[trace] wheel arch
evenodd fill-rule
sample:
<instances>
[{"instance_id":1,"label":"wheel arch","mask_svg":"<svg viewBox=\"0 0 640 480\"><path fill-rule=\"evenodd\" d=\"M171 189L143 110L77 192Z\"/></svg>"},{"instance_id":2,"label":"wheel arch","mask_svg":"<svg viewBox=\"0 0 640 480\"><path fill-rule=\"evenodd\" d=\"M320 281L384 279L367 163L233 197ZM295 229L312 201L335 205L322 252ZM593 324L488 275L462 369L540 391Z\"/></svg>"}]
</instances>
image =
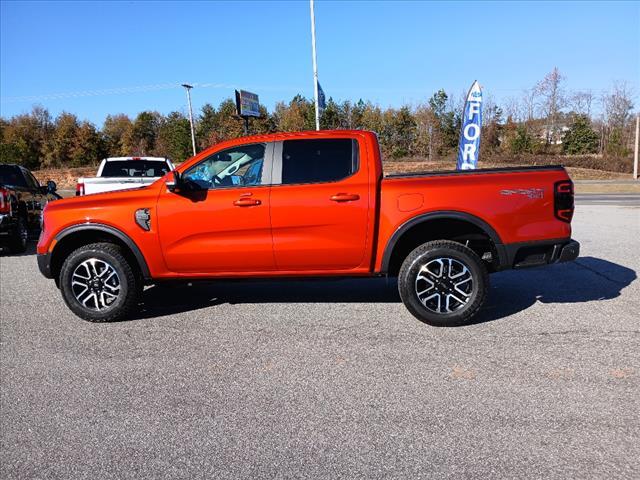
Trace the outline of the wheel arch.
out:
<instances>
[{"instance_id":1,"label":"wheel arch","mask_svg":"<svg viewBox=\"0 0 640 480\"><path fill-rule=\"evenodd\" d=\"M491 270L498 270L506 263L506 257L502 241L495 229L484 220L476 216L465 212L455 211L439 211L419 215L410 219L397 228L386 244L382 259L381 272L392 276L398 273L400 265L408 253L424 242L441 239L454 240L471 240L475 242L473 249L482 249L490 246L492 254ZM476 251L481 258L482 251Z\"/></svg>"},{"instance_id":2,"label":"wheel arch","mask_svg":"<svg viewBox=\"0 0 640 480\"><path fill-rule=\"evenodd\" d=\"M63 230L55 236L56 243L51 255L50 265L53 278L57 279L59 275L64 259L74 250L84 245L103 241L113 243L120 246L124 255L133 267L137 268L144 280L150 280L151 276L147 263L141 251L134 241L126 234L118 229L108 225L92 223L87 223L80 225L74 225Z\"/></svg>"}]
</instances>

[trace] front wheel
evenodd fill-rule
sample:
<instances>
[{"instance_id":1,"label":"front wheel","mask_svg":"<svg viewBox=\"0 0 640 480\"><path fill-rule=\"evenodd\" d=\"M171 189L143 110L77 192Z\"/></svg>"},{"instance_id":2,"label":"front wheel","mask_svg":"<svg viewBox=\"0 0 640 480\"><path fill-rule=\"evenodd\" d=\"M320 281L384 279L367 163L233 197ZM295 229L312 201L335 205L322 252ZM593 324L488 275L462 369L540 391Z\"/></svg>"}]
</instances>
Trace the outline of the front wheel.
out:
<instances>
[{"instance_id":1,"label":"front wheel","mask_svg":"<svg viewBox=\"0 0 640 480\"><path fill-rule=\"evenodd\" d=\"M25 217L21 216L18 219L16 227L9 240L9 249L11 253L23 253L27 250L28 236L28 230L27 223Z\"/></svg>"},{"instance_id":2,"label":"front wheel","mask_svg":"<svg viewBox=\"0 0 640 480\"><path fill-rule=\"evenodd\" d=\"M485 265L475 252L460 243L443 240L439 240L426 243L413 250L404 261L400 270L398 281L398 287L401 298L408 310L419 320L434 326L456 326L469 323L482 306L486 298L489 287L489 277Z\"/></svg>"},{"instance_id":3,"label":"front wheel","mask_svg":"<svg viewBox=\"0 0 640 480\"><path fill-rule=\"evenodd\" d=\"M60 274L60 286L64 300L68 306L76 315L85 320L93 322L108 322L122 319L129 315L137 305L142 285L140 277L125 258L119 246L109 243L95 243L83 246L72 252L63 263Z\"/></svg>"}]
</instances>

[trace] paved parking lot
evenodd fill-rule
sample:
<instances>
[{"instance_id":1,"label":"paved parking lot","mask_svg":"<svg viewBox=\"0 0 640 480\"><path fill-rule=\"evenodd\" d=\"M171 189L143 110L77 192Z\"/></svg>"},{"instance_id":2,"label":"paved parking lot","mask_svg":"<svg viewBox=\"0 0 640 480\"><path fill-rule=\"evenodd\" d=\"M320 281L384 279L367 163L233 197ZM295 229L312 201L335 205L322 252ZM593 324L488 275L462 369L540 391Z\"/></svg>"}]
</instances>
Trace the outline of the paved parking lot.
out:
<instances>
[{"instance_id":1,"label":"paved parking lot","mask_svg":"<svg viewBox=\"0 0 640 480\"><path fill-rule=\"evenodd\" d=\"M582 243L582 257L576 263L526 271L506 272L493 276L489 302L476 325L450 329L433 328L417 322L402 306L394 287L383 280L345 281L222 283L147 290L145 309L136 320L104 325L91 325L70 314L53 283L39 276L33 255L0 258L1 346L0 478L188 478L263 477L638 478L640 474L640 286L640 207L581 204L577 210L573 236Z\"/></svg>"}]
</instances>

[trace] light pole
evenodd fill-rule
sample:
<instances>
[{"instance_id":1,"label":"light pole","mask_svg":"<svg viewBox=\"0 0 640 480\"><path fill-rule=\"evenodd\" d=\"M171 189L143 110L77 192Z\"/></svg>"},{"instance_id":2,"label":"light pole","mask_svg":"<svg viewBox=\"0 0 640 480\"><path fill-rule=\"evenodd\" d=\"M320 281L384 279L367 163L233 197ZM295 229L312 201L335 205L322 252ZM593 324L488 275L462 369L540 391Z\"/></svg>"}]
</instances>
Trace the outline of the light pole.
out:
<instances>
[{"instance_id":1,"label":"light pole","mask_svg":"<svg viewBox=\"0 0 640 480\"><path fill-rule=\"evenodd\" d=\"M186 89L188 103L190 124L193 153L194 157L196 154L196 146L193 120L192 107L190 91L193 87L192 85L186 83L181 85Z\"/></svg>"},{"instance_id":2,"label":"light pole","mask_svg":"<svg viewBox=\"0 0 640 480\"><path fill-rule=\"evenodd\" d=\"M318 92L318 76L317 69L316 50L315 27L314 0L310 0L311 29L312 37L312 54L313 60L314 82L315 115L316 130L320 130L320 117L319 113Z\"/></svg>"},{"instance_id":3,"label":"light pole","mask_svg":"<svg viewBox=\"0 0 640 480\"><path fill-rule=\"evenodd\" d=\"M633 178L636 180L638 179L638 165L639 161L640 139L640 114L637 114L636 119L635 137L634 160Z\"/></svg>"}]
</instances>

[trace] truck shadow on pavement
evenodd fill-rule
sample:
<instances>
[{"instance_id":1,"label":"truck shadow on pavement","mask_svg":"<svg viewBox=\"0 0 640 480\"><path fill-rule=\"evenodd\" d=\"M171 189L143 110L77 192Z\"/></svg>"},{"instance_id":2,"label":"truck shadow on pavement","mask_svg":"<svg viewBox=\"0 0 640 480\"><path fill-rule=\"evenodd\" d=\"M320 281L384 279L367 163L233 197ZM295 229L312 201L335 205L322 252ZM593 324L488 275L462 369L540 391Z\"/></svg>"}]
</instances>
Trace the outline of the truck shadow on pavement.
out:
<instances>
[{"instance_id":1,"label":"truck shadow on pavement","mask_svg":"<svg viewBox=\"0 0 640 480\"><path fill-rule=\"evenodd\" d=\"M576 261L539 268L507 271L496 274L491 277L491 292L483 309L476 317L473 323L477 324L501 319L525 310L537 302L545 304L560 303L579 303L613 299L621 295L621 291L637 279L637 273L632 269L603 259L592 257L579 257Z\"/></svg>"},{"instance_id":2,"label":"truck shadow on pavement","mask_svg":"<svg viewBox=\"0 0 640 480\"><path fill-rule=\"evenodd\" d=\"M381 278L364 278L360 279L313 280L299 279L242 281L195 282L191 287L186 284L169 284L153 286L144 291L141 310L133 319L142 319L187 312L222 304L299 303L401 303L395 280ZM575 262L535 269L507 271L491 275L491 289L486 304L473 323L484 323L501 319L525 310L537 302L546 303L577 303L617 298L623 289L637 279L637 273L629 268L606 260L592 257L581 257Z\"/></svg>"}]
</instances>

